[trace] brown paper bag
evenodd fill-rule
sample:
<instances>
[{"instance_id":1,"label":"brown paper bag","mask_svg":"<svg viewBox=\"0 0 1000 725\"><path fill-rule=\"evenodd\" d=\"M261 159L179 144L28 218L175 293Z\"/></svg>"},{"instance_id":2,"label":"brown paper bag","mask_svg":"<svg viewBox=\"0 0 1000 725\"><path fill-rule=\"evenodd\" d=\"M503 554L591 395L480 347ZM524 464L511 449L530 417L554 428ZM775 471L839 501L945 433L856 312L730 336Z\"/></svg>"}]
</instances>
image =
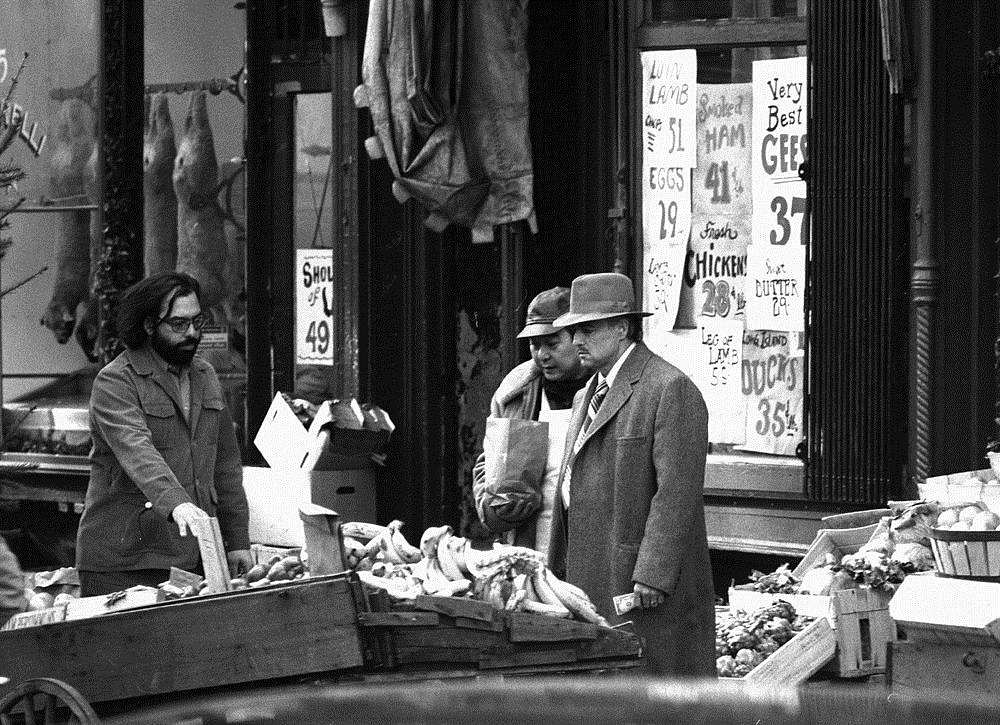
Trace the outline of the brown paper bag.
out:
<instances>
[{"instance_id":1,"label":"brown paper bag","mask_svg":"<svg viewBox=\"0 0 1000 725\"><path fill-rule=\"evenodd\" d=\"M497 523L516 524L534 514L541 505L541 491L548 451L548 423L537 421L489 417L486 422L484 442L485 470L485 481L487 496L487 513L496 517Z\"/></svg>"}]
</instances>

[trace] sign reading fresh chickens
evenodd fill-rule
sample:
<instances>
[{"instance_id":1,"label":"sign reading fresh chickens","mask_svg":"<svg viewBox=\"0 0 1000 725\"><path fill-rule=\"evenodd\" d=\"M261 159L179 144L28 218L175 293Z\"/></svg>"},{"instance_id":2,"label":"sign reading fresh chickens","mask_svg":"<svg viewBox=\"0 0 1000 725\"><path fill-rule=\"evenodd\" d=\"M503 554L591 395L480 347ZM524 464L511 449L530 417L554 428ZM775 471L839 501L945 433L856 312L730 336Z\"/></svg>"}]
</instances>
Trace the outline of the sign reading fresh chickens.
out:
<instances>
[{"instance_id":1,"label":"sign reading fresh chickens","mask_svg":"<svg viewBox=\"0 0 1000 725\"><path fill-rule=\"evenodd\" d=\"M333 249L297 249L296 260L297 279L296 296L296 363L311 365L333 365L332 337L333 331Z\"/></svg>"}]
</instances>

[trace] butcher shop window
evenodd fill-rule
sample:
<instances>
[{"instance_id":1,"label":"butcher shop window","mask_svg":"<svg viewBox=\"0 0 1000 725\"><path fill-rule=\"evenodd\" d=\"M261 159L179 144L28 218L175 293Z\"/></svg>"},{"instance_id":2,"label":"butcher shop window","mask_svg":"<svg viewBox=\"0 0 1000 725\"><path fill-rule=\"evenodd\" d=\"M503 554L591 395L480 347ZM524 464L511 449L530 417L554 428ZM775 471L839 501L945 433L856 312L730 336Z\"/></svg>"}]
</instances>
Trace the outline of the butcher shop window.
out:
<instances>
[{"instance_id":1,"label":"butcher shop window","mask_svg":"<svg viewBox=\"0 0 1000 725\"><path fill-rule=\"evenodd\" d=\"M666 0L645 3L645 20L638 33L641 72L635 107L641 118L636 153L640 173L636 198L641 201L642 252L640 266L645 307L655 314L646 320L645 339L651 348L689 374L702 391L709 409L711 451L705 488L773 491L799 495L803 488L803 466L799 457L804 432L805 340L805 264L810 236L806 185L799 175L808 148L805 2L777 0Z\"/></svg>"},{"instance_id":2,"label":"butcher shop window","mask_svg":"<svg viewBox=\"0 0 1000 725\"><path fill-rule=\"evenodd\" d=\"M20 123L20 130L0 159L0 166L20 167L25 177L3 191L2 208L18 207L5 218L10 225L0 232L3 242L0 257L0 322L2 353L3 450L18 452L85 455L90 446L86 409L97 331L97 306L92 284L100 232L98 205L101 196L97 134L100 101L97 90L100 2L94 1L35 0L0 0L0 99L6 98L5 124Z\"/></svg>"}]
</instances>

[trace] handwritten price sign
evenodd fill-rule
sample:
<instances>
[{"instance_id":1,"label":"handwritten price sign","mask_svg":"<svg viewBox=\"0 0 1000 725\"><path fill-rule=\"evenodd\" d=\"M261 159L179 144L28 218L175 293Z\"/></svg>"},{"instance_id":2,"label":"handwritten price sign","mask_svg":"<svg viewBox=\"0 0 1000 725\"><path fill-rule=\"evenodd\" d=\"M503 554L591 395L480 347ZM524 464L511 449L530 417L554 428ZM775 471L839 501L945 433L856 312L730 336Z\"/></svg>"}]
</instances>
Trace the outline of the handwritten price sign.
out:
<instances>
[{"instance_id":1,"label":"handwritten price sign","mask_svg":"<svg viewBox=\"0 0 1000 725\"><path fill-rule=\"evenodd\" d=\"M804 331L805 248L800 245L781 247L765 247L753 243L747 249L747 284L746 327L755 330Z\"/></svg>"},{"instance_id":2,"label":"handwritten price sign","mask_svg":"<svg viewBox=\"0 0 1000 725\"><path fill-rule=\"evenodd\" d=\"M796 446L802 439L802 429L804 354L797 344L797 335L766 331L745 331L743 338L742 391L746 400L746 442L742 447L747 450L782 455L794 455Z\"/></svg>"},{"instance_id":3,"label":"handwritten price sign","mask_svg":"<svg viewBox=\"0 0 1000 725\"><path fill-rule=\"evenodd\" d=\"M754 147L753 176L753 243L777 245L806 244L808 225L804 225L806 209L806 184L799 176L799 171L807 156L808 146L806 119L807 62L805 57L774 60L755 61L753 65L753 141Z\"/></svg>"},{"instance_id":4,"label":"handwritten price sign","mask_svg":"<svg viewBox=\"0 0 1000 725\"><path fill-rule=\"evenodd\" d=\"M745 435L745 418L742 394L741 372L743 343L743 324L741 320L727 320L716 318L700 318L698 327L701 346L700 364L694 380L704 396L709 413L709 440L720 443L743 443Z\"/></svg>"},{"instance_id":5,"label":"handwritten price sign","mask_svg":"<svg viewBox=\"0 0 1000 725\"><path fill-rule=\"evenodd\" d=\"M333 365L332 339L333 335L333 249L299 249L296 253L297 286L296 291L296 364Z\"/></svg>"}]
</instances>

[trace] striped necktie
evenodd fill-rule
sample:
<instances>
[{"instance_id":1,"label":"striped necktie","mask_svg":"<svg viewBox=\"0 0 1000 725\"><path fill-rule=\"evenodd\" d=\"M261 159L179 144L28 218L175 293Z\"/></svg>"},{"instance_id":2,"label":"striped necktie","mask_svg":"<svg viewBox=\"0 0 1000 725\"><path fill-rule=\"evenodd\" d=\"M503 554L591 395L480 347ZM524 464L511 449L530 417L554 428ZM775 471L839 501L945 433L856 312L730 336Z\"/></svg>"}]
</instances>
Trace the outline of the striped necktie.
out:
<instances>
[{"instance_id":1,"label":"striped necktie","mask_svg":"<svg viewBox=\"0 0 1000 725\"><path fill-rule=\"evenodd\" d=\"M587 414L582 427L582 432L586 432L595 418L600 407L609 389L606 380L601 380L598 385L589 403Z\"/></svg>"}]
</instances>

